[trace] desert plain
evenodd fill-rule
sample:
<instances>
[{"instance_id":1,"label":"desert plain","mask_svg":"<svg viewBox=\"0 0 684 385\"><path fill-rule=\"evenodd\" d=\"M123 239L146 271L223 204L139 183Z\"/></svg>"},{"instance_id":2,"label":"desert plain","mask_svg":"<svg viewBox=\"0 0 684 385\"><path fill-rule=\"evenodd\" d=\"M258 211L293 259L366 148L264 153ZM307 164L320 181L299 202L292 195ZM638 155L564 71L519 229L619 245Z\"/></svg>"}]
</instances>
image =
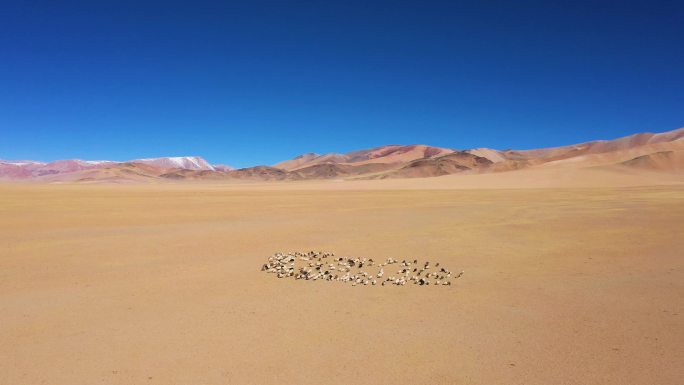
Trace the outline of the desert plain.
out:
<instances>
[{"instance_id":1,"label":"desert plain","mask_svg":"<svg viewBox=\"0 0 684 385\"><path fill-rule=\"evenodd\" d=\"M0 184L0 385L69 384L681 384L684 378L684 187L681 175L662 179L657 174L639 175L589 173L552 178L522 172L497 175L459 176L412 180L255 183L75 184ZM347 256L379 258L423 258L465 273L449 287L390 286L355 287L339 282L312 282L278 278L260 271L261 264L275 251L324 250Z\"/></svg>"}]
</instances>

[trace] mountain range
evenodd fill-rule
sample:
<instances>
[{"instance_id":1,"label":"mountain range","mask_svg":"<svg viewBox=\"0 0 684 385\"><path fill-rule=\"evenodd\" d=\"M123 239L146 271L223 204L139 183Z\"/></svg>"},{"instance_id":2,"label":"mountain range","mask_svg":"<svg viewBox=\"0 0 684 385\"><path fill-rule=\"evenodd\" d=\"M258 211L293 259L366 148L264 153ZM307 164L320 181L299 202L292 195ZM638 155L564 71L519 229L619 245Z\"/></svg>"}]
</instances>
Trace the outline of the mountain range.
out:
<instances>
[{"instance_id":1,"label":"mountain range","mask_svg":"<svg viewBox=\"0 0 684 385\"><path fill-rule=\"evenodd\" d=\"M599 140L561 147L526 150L499 150L487 148L460 150L422 145L389 145L342 154L333 153L325 154L306 153L270 166L259 166L237 169L224 165L213 165L200 157L169 157L138 159L122 162L103 160L84 160L72 159L49 162L0 160L0 180L59 182L137 182L167 180L183 181L202 180L254 180L258 181L326 179L373 179L433 177L461 173L482 173L503 172L529 168L552 167L614 167L672 173L684 173L684 128L661 133L640 133L613 140Z\"/></svg>"}]
</instances>

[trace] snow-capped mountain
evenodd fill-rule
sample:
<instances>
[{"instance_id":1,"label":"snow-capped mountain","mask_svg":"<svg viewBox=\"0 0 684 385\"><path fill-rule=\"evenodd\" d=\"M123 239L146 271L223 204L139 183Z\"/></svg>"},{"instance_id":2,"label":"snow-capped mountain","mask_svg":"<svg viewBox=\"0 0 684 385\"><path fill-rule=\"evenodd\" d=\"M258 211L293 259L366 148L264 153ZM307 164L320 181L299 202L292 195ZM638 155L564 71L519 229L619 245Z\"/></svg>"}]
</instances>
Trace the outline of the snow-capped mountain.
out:
<instances>
[{"instance_id":1,"label":"snow-capped mountain","mask_svg":"<svg viewBox=\"0 0 684 385\"><path fill-rule=\"evenodd\" d=\"M157 158L148 158L131 160L126 162L122 162L105 160L85 160L75 159L59 160L47 163L41 162L24 160L18 161L8 161L0 160L0 179L27 179L44 177L57 174L72 173L85 170L100 169L133 163L144 164L160 170L183 169L197 171L219 171L223 172L233 169L227 166L222 165L215 167L200 157L161 157Z\"/></svg>"},{"instance_id":2,"label":"snow-capped mountain","mask_svg":"<svg viewBox=\"0 0 684 385\"><path fill-rule=\"evenodd\" d=\"M215 170L214 166L213 166L200 157L163 157L159 158L149 158L133 160L130 162L147 164L166 169L176 168L194 170Z\"/></svg>"},{"instance_id":3,"label":"snow-capped mountain","mask_svg":"<svg viewBox=\"0 0 684 385\"><path fill-rule=\"evenodd\" d=\"M70 159L68 160L60 160L44 164L37 168L40 174L49 174L78 171L116 163L111 161L87 161L76 159Z\"/></svg>"},{"instance_id":4,"label":"snow-capped mountain","mask_svg":"<svg viewBox=\"0 0 684 385\"><path fill-rule=\"evenodd\" d=\"M0 160L0 163L4 164L8 164L18 166L41 166L47 164L44 162L40 162L27 160L9 161Z\"/></svg>"}]
</instances>

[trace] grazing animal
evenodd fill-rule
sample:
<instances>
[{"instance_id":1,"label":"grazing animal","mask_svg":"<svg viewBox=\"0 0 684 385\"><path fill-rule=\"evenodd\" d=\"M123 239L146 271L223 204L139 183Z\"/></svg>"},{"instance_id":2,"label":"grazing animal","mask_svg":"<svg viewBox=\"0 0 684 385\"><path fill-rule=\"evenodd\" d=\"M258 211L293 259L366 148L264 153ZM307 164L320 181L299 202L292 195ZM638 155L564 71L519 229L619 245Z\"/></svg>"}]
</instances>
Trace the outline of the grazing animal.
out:
<instances>
[{"instance_id":1,"label":"grazing animal","mask_svg":"<svg viewBox=\"0 0 684 385\"><path fill-rule=\"evenodd\" d=\"M425 261L420 266L417 259L412 260L388 258L382 263L378 263L372 258L335 257L334 253L329 253L321 251L310 251L305 253L297 252L290 252L286 253L278 252L268 257L268 262L261 265L261 271L273 274L278 278L285 278L292 277L297 280L317 281L315 280L350 282L352 286L365 285L396 285L400 286L410 283L417 285L451 285L452 272L438 262L433 264L434 272L429 272L431 261ZM383 267L392 264L401 264L395 275L385 276ZM362 270L364 266L377 266L377 273L370 273ZM461 278L465 271L460 271L454 278Z\"/></svg>"}]
</instances>

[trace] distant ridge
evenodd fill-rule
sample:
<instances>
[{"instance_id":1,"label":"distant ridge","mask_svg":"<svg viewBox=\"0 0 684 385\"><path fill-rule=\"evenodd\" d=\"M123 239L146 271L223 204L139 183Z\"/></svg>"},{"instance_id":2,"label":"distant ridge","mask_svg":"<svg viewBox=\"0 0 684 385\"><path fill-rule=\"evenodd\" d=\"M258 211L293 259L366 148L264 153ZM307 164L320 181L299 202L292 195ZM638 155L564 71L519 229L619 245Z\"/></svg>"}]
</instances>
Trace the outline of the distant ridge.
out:
<instances>
[{"instance_id":1,"label":"distant ridge","mask_svg":"<svg viewBox=\"0 0 684 385\"><path fill-rule=\"evenodd\" d=\"M0 161L0 179L16 180L20 179L53 180L78 180L82 177L76 173L91 170L108 170L104 173L109 178L115 169L129 171L121 171L125 176L130 170L131 165L146 165L143 172L148 177L155 177L161 174L165 170L175 169L204 170L215 171L214 167L201 157L191 156L189 157L166 157L137 159L123 162L104 160L91 161L76 159L59 160L47 163L34 161ZM97 180L99 176L98 172L92 171L87 173L89 178ZM217 166L225 170L233 168L226 166Z\"/></svg>"},{"instance_id":2,"label":"distant ridge","mask_svg":"<svg viewBox=\"0 0 684 385\"><path fill-rule=\"evenodd\" d=\"M450 149L420 145L387 145L368 149L355 151L345 154L340 154L332 153L320 155L313 153L302 154L290 160L279 163L273 166L290 171L315 165L327 163L336 164L356 164L354 165L373 163L399 163L441 155L447 154L455 151Z\"/></svg>"},{"instance_id":3,"label":"distant ridge","mask_svg":"<svg viewBox=\"0 0 684 385\"><path fill-rule=\"evenodd\" d=\"M212 165L202 158L197 156L146 158L122 162L103 160L88 160L72 159L43 162L26 160L0 161L0 180L19 180L49 182L109 182L113 183L140 182L159 180L176 181L228 181L233 180L256 181L291 181L315 179L371 179L436 177L460 173L497 173L530 168L569 167L579 168L612 167L663 173L684 173L684 127L661 133L639 133L612 140L599 140L559 147L523 150L499 150L487 148L477 148L462 151L419 144L413 145L387 145L342 154L332 153L324 154L306 153L270 166L259 166L237 169L224 165Z\"/></svg>"}]
</instances>

